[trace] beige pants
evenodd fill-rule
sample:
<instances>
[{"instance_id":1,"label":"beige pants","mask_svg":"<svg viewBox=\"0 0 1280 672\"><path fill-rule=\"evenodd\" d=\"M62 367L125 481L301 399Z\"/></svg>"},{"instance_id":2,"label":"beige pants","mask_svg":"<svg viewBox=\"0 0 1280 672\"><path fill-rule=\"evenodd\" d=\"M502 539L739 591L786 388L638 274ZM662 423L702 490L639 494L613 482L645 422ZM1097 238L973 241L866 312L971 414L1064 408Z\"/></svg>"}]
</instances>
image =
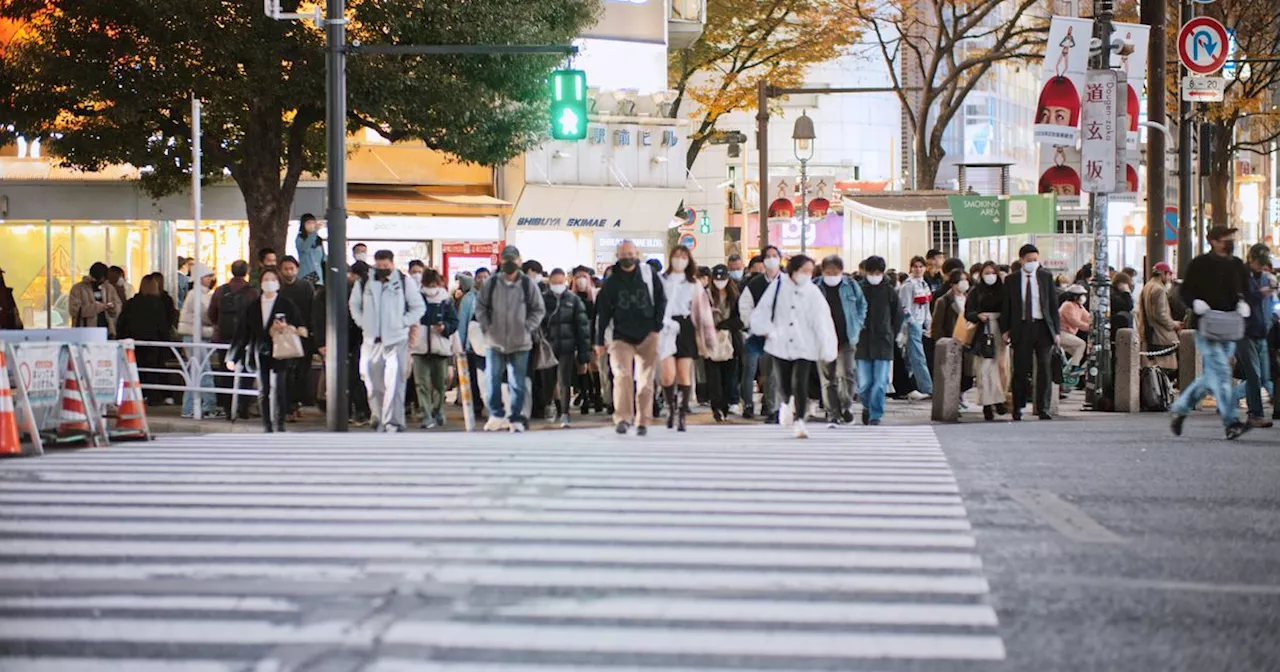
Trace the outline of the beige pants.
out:
<instances>
[{"instance_id":1,"label":"beige pants","mask_svg":"<svg viewBox=\"0 0 1280 672\"><path fill-rule=\"evenodd\" d=\"M1005 344L997 322L992 319L988 324L993 336L996 347L994 359L975 357L974 367L981 406L991 406L1008 403L1010 373L1009 368L1009 346Z\"/></svg>"},{"instance_id":2,"label":"beige pants","mask_svg":"<svg viewBox=\"0 0 1280 672\"><path fill-rule=\"evenodd\" d=\"M1060 336L1061 345L1065 352L1070 354L1070 364L1078 366L1083 362L1087 349L1087 343L1076 335L1063 332Z\"/></svg>"},{"instance_id":3,"label":"beige pants","mask_svg":"<svg viewBox=\"0 0 1280 672\"><path fill-rule=\"evenodd\" d=\"M614 423L633 422L637 426L648 426L654 398L655 374L658 363L659 334L655 332L638 345L615 339L607 347L613 374Z\"/></svg>"}]
</instances>

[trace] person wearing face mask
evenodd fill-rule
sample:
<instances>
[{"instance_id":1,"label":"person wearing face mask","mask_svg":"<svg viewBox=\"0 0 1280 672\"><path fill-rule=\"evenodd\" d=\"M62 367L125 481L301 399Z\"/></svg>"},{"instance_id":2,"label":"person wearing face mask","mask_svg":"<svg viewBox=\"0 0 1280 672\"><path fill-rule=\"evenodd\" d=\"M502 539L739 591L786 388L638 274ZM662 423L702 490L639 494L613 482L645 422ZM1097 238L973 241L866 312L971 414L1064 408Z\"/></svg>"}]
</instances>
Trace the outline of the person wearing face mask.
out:
<instances>
[{"instance_id":1,"label":"person wearing face mask","mask_svg":"<svg viewBox=\"0 0 1280 672\"><path fill-rule=\"evenodd\" d=\"M716 340L704 363L711 408L716 422L723 422L729 415L735 389L734 372L738 369L742 344L743 325L738 308L739 292L737 283L732 280L728 267L722 264L712 268L711 283L706 290L716 331Z\"/></svg>"},{"instance_id":2,"label":"person wearing face mask","mask_svg":"<svg viewBox=\"0 0 1280 672\"><path fill-rule=\"evenodd\" d=\"M349 302L350 313L362 330L360 373L366 385L375 431L393 433L402 432L406 426L404 396L406 382L410 375L409 332L412 326L419 323L426 309L422 293L412 286L412 280L394 267L394 253L386 249L375 252L375 265L371 276L362 280L359 287L353 289Z\"/></svg>"},{"instance_id":3,"label":"person wearing face mask","mask_svg":"<svg viewBox=\"0 0 1280 672\"><path fill-rule=\"evenodd\" d=\"M295 241L295 245L299 267L299 277L309 282L314 286L322 286L325 281L324 274L326 254L323 241L319 234L319 223L315 216L309 213L303 215L300 219L299 229Z\"/></svg>"},{"instance_id":4,"label":"person wearing face mask","mask_svg":"<svg viewBox=\"0 0 1280 672\"><path fill-rule=\"evenodd\" d=\"M820 381L824 396L824 405L830 424L853 424L852 406L857 382L856 348L867 315L867 302L860 284L844 274L843 260L836 254L825 258L822 263L821 290L828 306L836 332L838 351L835 361L821 363L819 367Z\"/></svg>"},{"instance_id":5,"label":"person wearing face mask","mask_svg":"<svg viewBox=\"0 0 1280 672\"><path fill-rule=\"evenodd\" d=\"M544 376L543 389L554 390L555 415L561 428L569 428L574 386L580 386L592 354L590 339L590 321L585 302L574 292L569 290L569 280L564 270L556 268L549 274L547 289L543 294L546 312L542 325L543 333L558 359L558 366L539 373Z\"/></svg>"},{"instance_id":6,"label":"person wearing face mask","mask_svg":"<svg viewBox=\"0 0 1280 672\"><path fill-rule=\"evenodd\" d=\"M481 388L482 374L485 369L487 352L476 350L471 341L471 328L476 326L475 309L478 294L492 274L487 267L480 267L473 273L474 281L470 289L461 299L458 305L459 321L458 335L460 343L467 357L475 416L477 420L483 420L487 413Z\"/></svg>"},{"instance_id":7,"label":"person wearing face mask","mask_svg":"<svg viewBox=\"0 0 1280 672\"><path fill-rule=\"evenodd\" d=\"M753 314L749 327L752 335L766 337L765 350L774 357L781 389L779 425L793 428L795 439L809 438L805 421L807 414L810 377L817 365L836 360L838 353L836 329L829 307L821 291L813 282L814 261L805 255L796 255L789 260L786 272L762 294L759 307Z\"/></svg>"},{"instance_id":8,"label":"person wearing face mask","mask_svg":"<svg viewBox=\"0 0 1280 672\"><path fill-rule=\"evenodd\" d=\"M740 385L744 419L751 419L754 414L754 401L757 373L763 378L762 411L766 424L778 423L777 394L778 390L776 378L773 374L772 358L763 347L764 343L761 339L749 338L746 343ZM773 246L767 246L762 255L762 271L748 280L739 300L740 314L745 324L751 325L752 314L768 286L778 283L781 273L781 251Z\"/></svg>"},{"instance_id":9,"label":"person wearing face mask","mask_svg":"<svg viewBox=\"0 0 1280 672\"><path fill-rule=\"evenodd\" d=\"M743 281L746 274L746 264L743 258L740 254L734 253L728 256L725 265L727 269L729 279L740 285Z\"/></svg>"},{"instance_id":10,"label":"person wearing face mask","mask_svg":"<svg viewBox=\"0 0 1280 672\"><path fill-rule=\"evenodd\" d=\"M487 342L486 367L489 419L483 430L491 432L505 430L517 433L527 430L526 401L529 390L529 368L534 336L540 328L546 308L537 284L521 270L521 256L517 247L508 245L502 252L499 273L490 278L479 291L476 304L477 325ZM502 395L504 374L510 390L510 414L509 419Z\"/></svg>"},{"instance_id":11,"label":"person wearing face mask","mask_svg":"<svg viewBox=\"0 0 1280 672\"><path fill-rule=\"evenodd\" d=\"M1051 272L1040 267L1038 250L1034 245L1026 244L1019 250L1020 268L1006 283L1006 294L999 324L1005 341L1013 346L1013 403L1012 416L1014 421L1021 421L1034 371L1041 372L1035 379L1034 410L1040 420L1051 420L1052 387L1051 358L1053 346L1060 344L1060 321L1058 309L1058 295Z\"/></svg>"},{"instance_id":12,"label":"person wearing face mask","mask_svg":"<svg viewBox=\"0 0 1280 672\"><path fill-rule=\"evenodd\" d=\"M434 269L422 269L418 286L423 297L425 306L424 312L418 323L411 328L409 340L416 393L423 410L422 429L431 429L445 426L444 404L447 372L452 356L451 336L458 330L458 317L444 283L444 277Z\"/></svg>"},{"instance_id":13,"label":"person wearing face mask","mask_svg":"<svg viewBox=\"0 0 1280 672\"><path fill-rule=\"evenodd\" d=\"M626 435L634 422L637 436L646 436L654 394L654 382L658 361L659 341L666 309L666 297L662 282L649 266L641 263L637 246L629 240L620 244L617 250L617 261L597 297L597 324L593 338L598 357L603 355L607 347L613 378L613 399L615 432Z\"/></svg>"},{"instance_id":14,"label":"person wearing face mask","mask_svg":"<svg viewBox=\"0 0 1280 672\"><path fill-rule=\"evenodd\" d=\"M881 256L871 256L862 263L865 274L861 286L867 304L865 324L859 336L855 355L857 362L857 380L862 409L861 418L863 425L879 425L884 414L885 400L891 373L895 339L902 329L906 317L899 301L899 295L886 279L886 262Z\"/></svg>"},{"instance_id":15,"label":"person wearing face mask","mask_svg":"<svg viewBox=\"0 0 1280 672\"><path fill-rule=\"evenodd\" d=\"M356 243L352 248L352 255L355 260L367 264L369 263L367 247L364 243Z\"/></svg>"},{"instance_id":16,"label":"person wearing face mask","mask_svg":"<svg viewBox=\"0 0 1280 672\"><path fill-rule=\"evenodd\" d=\"M114 285L107 282L108 266L98 261L91 266L89 275L85 277L71 289L68 303L73 326L78 327L98 327L107 329L109 334L113 336L114 322L123 308L123 301L119 296Z\"/></svg>"},{"instance_id":17,"label":"person wearing face mask","mask_svg":"<svg viewBox=\"0 0 1280 672\"><path fill-rule=\"evenodd\" d=\"M580 407L582 415L589 415L593 410L600 411L605 410L604 395L602 387L601 365L596 359L592 350L587 372L580 376L578 399L575 403ZM589 325L588 335L595 333L596 313L595 296L598 291L592 281L592 270L585 266L579 266L573 270L571 290L583 303L587 314ZM607 369L604 378L607 378Z\"/></svg>"},{"instance_id":18,"label":"person wearing face mask","mask_svg":"<svg viewBox=\"0 0 1280 672\"><path fill-rule=\"evenodd\" d=\"M1175 436L1181 436L1184 422L1191 409L1207 394L1214 394L1227 440L1234 440L1249 430L1251 426L1239 421L1231 364L1237 345L1245 331L1245 321L1253 313L1245 299L1249 285L1248 270L1242 261L1234 255L1238 229L1215 225L1207 234L1212 250L1192 260L1187 268L1181 288L1182 299L1190 303L1192 314L1189 327L1195 329L1195 341L1203 366L1202 374L1184 389L1172 408L1171 430Z\"/></svg>"},{"instance_id":19,"label":"person wearing face mask","mask_svg":"<svg viewBox=\"0 0 1280 672\"><path fill-rule=\"evenodd\" d=\"M286 254L279 262L281 284L280 293L291 301L298 310L304 325L311 325L311 312L314 301L315 289L312 283L301 276L299 260ZM288 417L288 422L295 422L303 418L301 409L304 406L313 406L316 402L316 385L312 376L311 355L314 351L311 338L304 338L303 343L308 355L301 359L290 361L288 365L289 387L294 396L293 407Z\"/></svg>"},{"instance_id":20,"label":"person wearing face mask","mask_svg":"<svg viewBox=\"0 0 1280 672\"><path fill-rule=\"evenodd\" d=\"M192 276L195 280L195 286L188 294L180 310L177 331L184 342L193 342L196 328L200 329L202 342L215 342L215 331L216 319L210 315L209 308L212 301L213 289L216 280L214 272L203 264L196 264ZM182 418L194 418L195 404L200 404L203 418L226 417L218 407L216 398L213 394L186 392L183 399ZM209 368L207 359L201 358L197 379L200 387L212 387L215 383L208 375Z\"/></svg>"},{"instance_id":21,"label":"person wearing face mask","mask_svg":"<svg viewBox=\"0 0 1280 672\"><path fill-rule=\"evenodd\" d=\"M259 372L259 397L264 428L267 433L284 432L286 419L290 406L290 387L287 373L289 360L275 359L273 336L280 333L293 332L304 338L308 335L297 308L289 299L280 294L281 280L279 272L273 268L264 268L259 278L261 294L246 307L231 341L226 361L227 370L235 370L237 363L242 363L247 370Z\"/></svg>"},{"instance_id":22,"label":"person wearing face mask","mask_svg":"<svg viewBox=\"0 0 1280 672\"><path fill-rule=\"evenodd\" d=\"M697 268L687 247L677 246L670 253L667 270L663 277L664 294L667 298L659 347L661 366L661 382L668 416L667 427L685 431L694 377L694 361L710 345L715 343L715 326L708 297L697 277ZM677 406L677 383L679 387L679 397Z\"/></svg>"},{"instance_id":23,"label":"person wearing face mask","mask_svg":"<svg viewBox=\"0 0 1280 672\"><path fill-rule=\"evenodd\" d=\"M1064 289L1064 299L1059 309L1061 345L1068 354L1071 365L1078 368L1082 365L1087 349L1087 342L1078 335L1081 330L1088 331L1091 324L1091 315L1085 307L1088 291L1080 285L1073 284Z\"/></svg>"},{"instance_id":24,"label":"person wearing face mask","mask_svg":"<svg viewBox=\"0 0 1280 672\"><path fill-rule=\"evenodd\" d=\"M909 393L908 398L914 401L926 400L932 397L932 380L926 356L926 348L931 349L932 339L924 335L931 333L933 291L924 279L926 261L921 257L914 257L910 263L910 275L899 289L899 299L906 317L906 331L898 337L899 345L904 348L916 390Z\"/></svg>"},{"instance_id":25,"label":"person wearing face mask","mask_svg":"<svg viewBox=\"0 0 1280 672\"><path fill-rule=\"evenodd\" d=\"M1178 344L1182 324L1173 317L1170 296L1174 275L1172 267L1167 262L1158 262L1152 268L1151 278L1144 284L1138 298L1138 328L1143 352L1161 351ZM1177 348L1169 353L1144 360L1144 366L1154 366L1164 369L1171 379L1175 379L1178 367Z\"/></svg>"},{"instance_id":26,"label":"person wearing face mask","mask_svg":"<svg viewBox=\"0 0 1280 672\"><path fill-rule=\"evenodd\" d=\"M978 271L979 283L971 289L965 303L965 320L979 326L973 340L975 355L974 367L979 398L986 421L993 421L995 416L1007 413L1008 348L1002 337L999 324L999 318L1003 307L1005 288L999 276L998 266L993 261L986 261Z\"/></svg>"}]
</instances>

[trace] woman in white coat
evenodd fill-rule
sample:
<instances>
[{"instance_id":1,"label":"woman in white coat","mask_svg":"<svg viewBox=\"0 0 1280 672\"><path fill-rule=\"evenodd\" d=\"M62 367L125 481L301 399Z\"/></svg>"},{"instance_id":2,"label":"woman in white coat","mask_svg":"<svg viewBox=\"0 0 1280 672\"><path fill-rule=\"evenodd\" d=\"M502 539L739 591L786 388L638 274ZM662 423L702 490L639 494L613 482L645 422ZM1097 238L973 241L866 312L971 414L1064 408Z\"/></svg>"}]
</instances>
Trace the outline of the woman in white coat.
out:
<instances>
[{"instance_id":1,"label":"woman in white coat","mask_svg":"<svg viewBox=\"0 0 1280 672\"><path fill-rule=\"evenodd\" d=\"M813 259L798 254L789 261L786 272L766 289L751 316L750 333L766 337L764 351L774 357L782 392L783 402L780 409L780 425L793 425L796 438L809 438L804 420L808 405L808 391L811 374L817 363L834 361L838 353L837 334L828 303L812 280L815 266Z\"/></svg>"}]
</instances>

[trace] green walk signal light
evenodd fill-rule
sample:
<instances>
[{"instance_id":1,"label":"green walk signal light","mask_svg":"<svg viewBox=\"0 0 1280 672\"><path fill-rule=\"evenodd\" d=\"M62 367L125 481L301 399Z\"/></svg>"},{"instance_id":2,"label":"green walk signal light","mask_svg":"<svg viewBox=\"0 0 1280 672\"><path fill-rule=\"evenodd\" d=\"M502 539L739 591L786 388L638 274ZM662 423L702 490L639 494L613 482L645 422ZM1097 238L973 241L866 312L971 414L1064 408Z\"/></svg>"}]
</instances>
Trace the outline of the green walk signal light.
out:
<instances>
[{"instance_id":1,"label":"green walk signal light","mask_svg":"<svg viewBox=\"0 0 1280 672\"><path fill-rule=\"evenodd\" d=\"M587 89L585 72L580 70L558 70L552 72L550 80L552 137L558 140L581 140L587 137L588 114L587 107Z\"/></svg>"},{"instance_id":2,"label":"green walk signal light","mask_svg":"<svg viewBox=\"0 0 1280 672\"><path fill-rule=\"evenodd\" d=\"M708 213L703 213L701 217L700 226L700 233L704 235L709 235L711 232L711 225Z\"/></svg>"}]
</instances>

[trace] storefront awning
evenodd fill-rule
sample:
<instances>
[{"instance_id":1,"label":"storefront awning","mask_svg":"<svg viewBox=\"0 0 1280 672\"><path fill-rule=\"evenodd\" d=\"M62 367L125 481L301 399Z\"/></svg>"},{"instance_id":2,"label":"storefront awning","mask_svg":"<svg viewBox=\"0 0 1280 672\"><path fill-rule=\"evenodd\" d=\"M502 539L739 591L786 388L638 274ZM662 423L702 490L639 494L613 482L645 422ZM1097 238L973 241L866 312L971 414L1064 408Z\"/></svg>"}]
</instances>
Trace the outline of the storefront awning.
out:
<instances>
[{"instance_id":1,"label":"storefront awning","mask_svg":"<svg viewBox=\"0 0 1280 672\"><path fill-rule=\"evenodd\" d=\"M682 189L600 187L565 187L538 185L526 185L508 222L508 230L589 230L643 232L665 232L688 193Z\"/></svg>"},{"instance_id":2,"label":"storefront awning","mask_svg":"<svg viewBox=\"0 0 1280 672\"><path fill-rule=\"evenodd\" d=\"M508 214L512 211L512 204L494 197L482 195L427 193L421 188L394 188L353 186L349 188L347 210L355 215L367 217L381 215L418 216L496 216Z\"/></svg>"}]
</instances>

